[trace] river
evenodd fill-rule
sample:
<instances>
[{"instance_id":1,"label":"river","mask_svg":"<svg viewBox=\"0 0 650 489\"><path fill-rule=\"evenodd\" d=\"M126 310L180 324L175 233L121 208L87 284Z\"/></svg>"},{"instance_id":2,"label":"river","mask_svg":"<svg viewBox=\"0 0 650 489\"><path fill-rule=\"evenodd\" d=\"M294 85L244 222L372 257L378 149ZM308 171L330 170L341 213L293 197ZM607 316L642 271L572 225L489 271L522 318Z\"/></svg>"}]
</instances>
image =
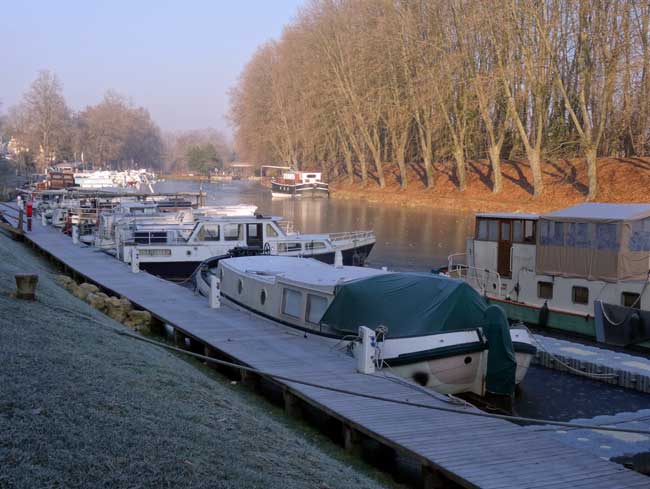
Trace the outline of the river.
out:
<instances>
[{"instance_id":1,"label":"river","mask_svg":"<svg viewBox=\"0 0 650 489\"><path fill-rule=\"evenodd\" d=\"M427 271L434 267L445 265L450 254L464 251L466 238L473 232L473 214L426 208L415 208L369 203L359 200L272 198L269 190L255 181L244 181L203 183L208 205L231 204L254 204L262 214L277 215L294 222L295 228L304 233L318 233L363 230L373 230L377 237L377 242L367 262L368 266L376 267L385 266L392 270L405 271ZM170 181L156 183L155 190L160 192L199 191L199 183L192 181Z\"/></svg>"}]
</instances>

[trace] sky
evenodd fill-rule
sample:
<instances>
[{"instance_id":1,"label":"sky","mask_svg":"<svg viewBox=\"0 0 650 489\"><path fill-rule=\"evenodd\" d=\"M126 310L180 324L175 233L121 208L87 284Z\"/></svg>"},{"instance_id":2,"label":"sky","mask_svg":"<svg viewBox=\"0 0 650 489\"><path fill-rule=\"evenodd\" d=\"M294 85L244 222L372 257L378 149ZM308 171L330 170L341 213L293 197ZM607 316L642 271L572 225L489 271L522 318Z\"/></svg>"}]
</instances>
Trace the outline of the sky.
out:
<instances>
[{"instance_id":1,"label":"sky","mask_svg":"<svg viewBox=\"0 0 650 489\"><path fill-rule=\"evenodd\" d=\"M242 69L260 44L280 36L283 26L294 18L303 0L109 0L41 0L0 1L2 13L3 46L0 52L0 101L4 110L18 102L40 70L47 69L58 75L68 104L74 111L98 103L108 89L113 89L131 99L136 105L146 107L163 130L185 130L212 127L231 133L225 116L228 110L228 90L235 84Z\"/></svg>"}]
</instances>

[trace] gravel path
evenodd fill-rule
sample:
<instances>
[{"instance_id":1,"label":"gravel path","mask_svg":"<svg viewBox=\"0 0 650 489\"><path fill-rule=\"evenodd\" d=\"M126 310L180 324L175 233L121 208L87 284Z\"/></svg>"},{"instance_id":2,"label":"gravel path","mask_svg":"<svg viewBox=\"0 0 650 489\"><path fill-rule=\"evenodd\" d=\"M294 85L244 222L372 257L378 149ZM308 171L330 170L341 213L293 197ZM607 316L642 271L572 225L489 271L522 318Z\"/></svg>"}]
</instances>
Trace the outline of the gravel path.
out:
<instances>
[{"instance_id":1,"label":"gravel path","mask_svg":"<svg viewBox=\"0 0 650 489\"><path fill-rule=\"evenodd\" d=\"M281 411L260 398L235 385L164 350L117 335L111 329L123 327L72 296L53 281L51 268L24 245L0 235L0 488L143 488L147 487L200 488L371 488L395 486L392 482L353 459L311 429L284 417ZM40 274L36 302L19 301L10 297L14 289L13 274L33 271ZM84 315L96 317L103 325L88 320Z\"/></svg>"}]
</instances>

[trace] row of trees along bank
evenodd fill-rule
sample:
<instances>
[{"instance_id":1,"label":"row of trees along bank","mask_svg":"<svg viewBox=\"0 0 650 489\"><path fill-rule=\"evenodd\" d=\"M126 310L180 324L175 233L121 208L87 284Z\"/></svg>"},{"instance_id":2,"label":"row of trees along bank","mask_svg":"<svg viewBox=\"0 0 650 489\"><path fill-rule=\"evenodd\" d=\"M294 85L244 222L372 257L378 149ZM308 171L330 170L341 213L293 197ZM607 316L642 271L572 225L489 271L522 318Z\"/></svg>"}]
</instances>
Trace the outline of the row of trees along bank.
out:
<instances>
[{"instance_id":1,"label":"row of trees along bank","mask_svg":"<svg viewBox=\"0 0 650 489\"><path fill-rule=\"evenodd\" d=\"M42 71L25 93L21 102L8 110L8 115L0 120L0 136L5 143L13 139L16 160L22 169L43 172L50 163L85 160L97 168L145 167L180 173L190 171L204 172L234 158L225 137L218 130L208 129L163 133L151 117L147 109L135 105L125 97L113 91L108 91L101 102L76 112L70 109L65 99L62 86L57 76L49 71Z\"/></svg>"},{"instance_id":2,"label":"row of trees along bank","mask_svg":"<svg viewBox=\"0 0 650 489\"><path fill-rule=\"evenodd\" d=\"M631 156L647 154L650 146L650 2L642 0L311 0L285 29L280 39L261 46L247 65L231 95L231 119L235 125L237 149L244 160L309 166L317 163L331 176L345 175L351 183L357 174L363 186L367 184L370 167L379 186L384 187L386 162L398 166L401 188L407 188L409 165L422 165L428 188L436 182L433 161L450 160L461 192L466 188L468 159L490 158L493 192L502 190L501 158L526 159L530 165L535 196L543 193L542 162L549 158L582 157L587 161L589 197L597 195L597 157L602 155Z\"/></svg>"}]
</instances>

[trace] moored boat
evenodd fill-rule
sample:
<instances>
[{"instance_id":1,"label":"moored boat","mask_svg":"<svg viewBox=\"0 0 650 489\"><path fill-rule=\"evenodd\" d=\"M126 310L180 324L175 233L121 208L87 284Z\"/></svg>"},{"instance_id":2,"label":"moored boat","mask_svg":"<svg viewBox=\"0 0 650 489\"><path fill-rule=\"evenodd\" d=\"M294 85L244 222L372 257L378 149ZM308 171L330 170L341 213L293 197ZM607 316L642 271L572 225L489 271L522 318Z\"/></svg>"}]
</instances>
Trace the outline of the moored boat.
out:
<instances>
[{"instance_id":1,"label":"moored boat","mask_svg":"<svg viewBox=\"0 0 650 489\"><path fill-rule=\"evenodd\" d=\"M131 257L137 254L141 268L162 277L172 279L185 279L192 275L203 262L212 258L225 255L234 249L251 254L259 254L312 257L327 263L334 263L336 251L341 252L343 261L346 265L363 266L376 241L373 231L359 231L325 234L301 234L294 231L279 216L208 216L189 223L159 223L127 221L116 232L119 241L117 257L131 264Z\"/></svg>"},{"instance_id":2,"label":"moored boat","mask_svg":"<svg viewBox=\"0 0 650 489\"><path fill-rule=\"evenodd\" d=\"M309 171L288 171L283 174L281 179L273 179L271 183L272 197L329 197L329 188L328 184L322 181L322 176L321 172Z\"/></svg>"},{"instance_id":3,"label":"moored boat","mask_svg":"<svg viewBox=\"0 0 650 489\"><path fill-rule=\"evenodd\" d=\"M650 204L620 204L587 203L545 214L487 213L476 215L475 235L468 239L465 253L454 254L449 258L448 273L469 283L493 303L501 305L511 319L616 345L650 348L650 293L648 289L650 261Z\"/></svg>"},{"instance_id":4,"label":"moored boat","mask_svg":"<svg viewBox=\"0 0 650 489\"><path fill-rule=\"evenodd\" d=\"M460 393L512 395L516 384L523 380L535 350L527 330L517 328L509 329L507 320L499 307L490 307L474 289L462 281L432 274L414 273L395 273L367 268L327 265L314 260L288 257L254 256L220 259L217 268L202 271L197 277L197 286L203 294L208 295L212 274L219 279L221 301L231 306L248 311L277 323L325 338L335 344L347 344L352 355L359 355L358 331L361 325L376 331L378 341L374 360L377 368L390 370L421 385L443 393Z\"/></svg>"}]
</instances>

